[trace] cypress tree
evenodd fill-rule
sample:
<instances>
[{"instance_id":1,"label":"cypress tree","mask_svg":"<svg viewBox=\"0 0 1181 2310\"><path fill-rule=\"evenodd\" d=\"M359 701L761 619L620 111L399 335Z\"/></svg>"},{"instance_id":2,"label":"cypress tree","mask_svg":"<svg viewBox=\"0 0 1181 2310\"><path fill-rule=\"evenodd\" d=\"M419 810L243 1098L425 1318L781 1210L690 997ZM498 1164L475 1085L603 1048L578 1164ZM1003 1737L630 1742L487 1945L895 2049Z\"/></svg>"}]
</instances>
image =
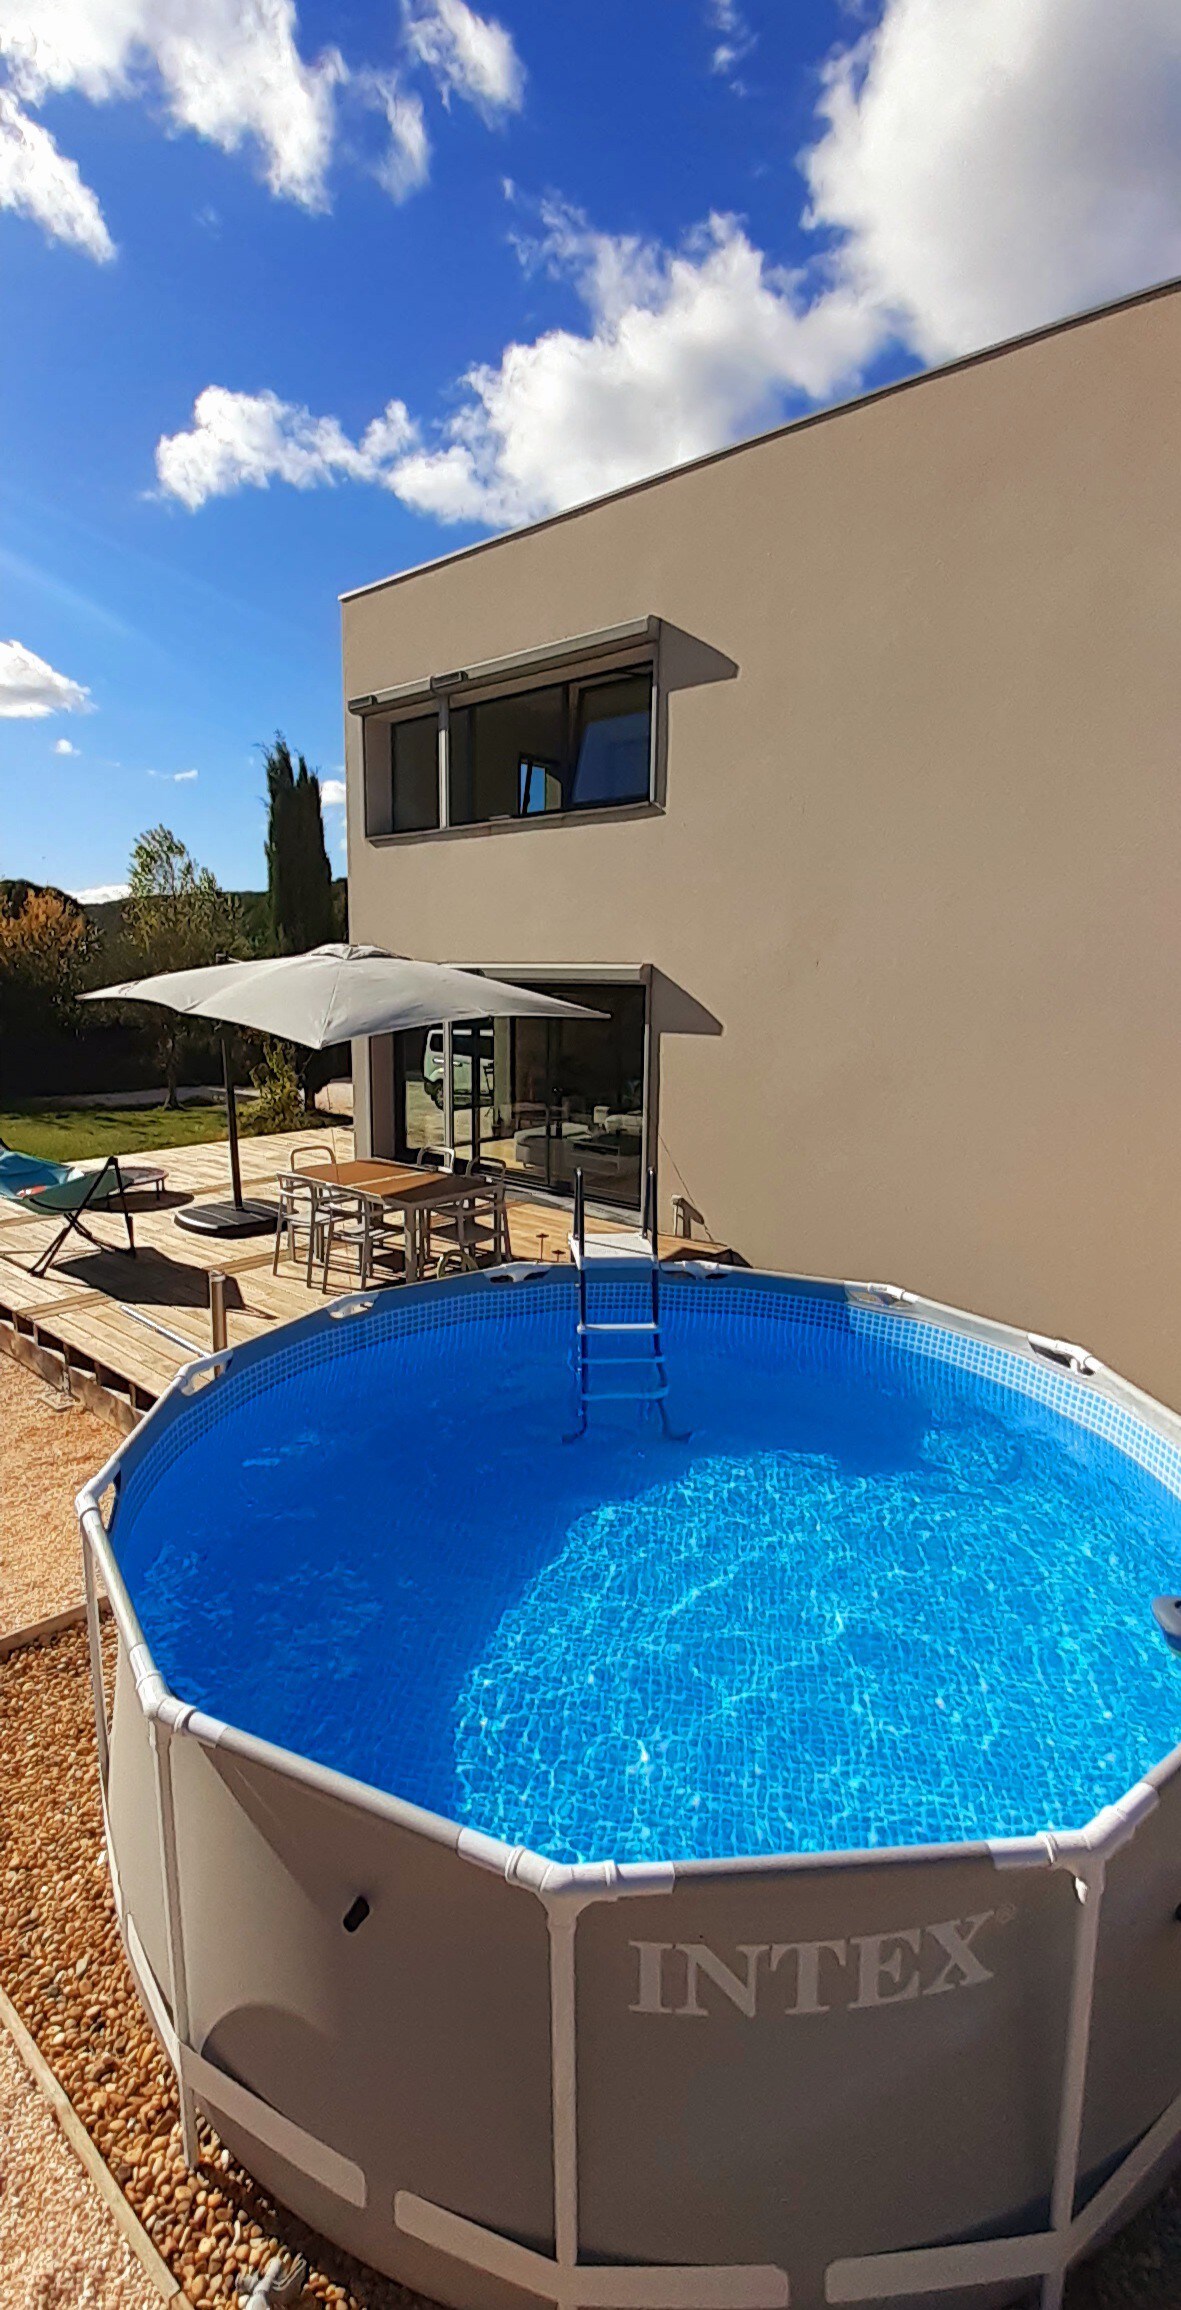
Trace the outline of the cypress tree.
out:
<instances>
[{"instance_id":1,"label":"cypress tree","mask_svg":"<svg viewBox=\"0 0 1181 2310\"><path fill-rule=\"evenodd\" d=\"M268 829L266 843L269 923L277 953L297 953L332 939L335 927L331 869L325 844L319 781L300 754L297 769L285 737L279 732L264 753L268 799Z\"/></svg>"},{"instance_id":2,"label":"cypress tree","mask_svg":"<svg viewBox=\"0 0 1181 2310\"><path fill-rule=\"evenodd\" d=\"M299 807L300 856L302 880L303 929L308 947L332 941L335 922L331 868L326 847L319 776L309 770L301 754L296 785L297 803Z\"/></svg>"},{"instance_id":3,"label":"cypress tree","mask_svg":"<svg viewBox=\"0 0 1181 2310\"><path fill-rule=\"evenodd\" d=\"M294 773L290 750L283 735L277 732L273 743L264 753L268 802L268 826L266 844L268 910L271 938L277 953L296 951L289 934L296 911L296 893L293 881L295 866L295 845L293 841Z\"/></svg>"}]
</instances>

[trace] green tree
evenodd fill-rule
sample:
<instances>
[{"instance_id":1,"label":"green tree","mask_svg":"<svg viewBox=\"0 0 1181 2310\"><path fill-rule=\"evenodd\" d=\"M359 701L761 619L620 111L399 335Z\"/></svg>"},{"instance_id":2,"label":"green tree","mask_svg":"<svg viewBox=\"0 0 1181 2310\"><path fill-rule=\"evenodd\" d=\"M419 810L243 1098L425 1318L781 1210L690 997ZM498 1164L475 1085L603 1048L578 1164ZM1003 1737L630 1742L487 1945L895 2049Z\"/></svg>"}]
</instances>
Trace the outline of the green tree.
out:
<instances>
[{"instance_id":1,"label":"green tree","mask_svg":"<svg viewBox=\"0 0 1181 2310\"><path fill-rule=\"evenodd\" d=\"M81 907L71 897L52 888L14 881L0 886L0 1025L7 1034L65 1034L78 1025L76 1001L98 943Z\"/></svg>"},{"instance_id":2,"label":"green tree","mask_svg":"<svg viewBox=\"0 0 1181 2310\"><path fill-rule=\"evenodd\" d=\"M129 891L122 914L130 976L146 976L173 970L200 967L232 953L241 945L236 902L223 891L210 870L197 865L185 845L162 824L142 834L133 847L129 872ZM168 1010L152 1010L141 1015L150 1019L167 1086L167 1107L176 1108L178 1074L186 1029L184 1019Z\"/></svg>"},{"instance_id":3,"label":"green tree","mask_svg":"<svg viewBox=\"0 0 1181 2310\"><path fill-rule=\"evenodd\" d=\"M268 800L268 828L266 844L270 930L278 954L300 953L335 938L337 911L324 835L319 781L301 754L296 765L285 737L277 732L272 745L264 750Z\"/></svg>"}]
</instances>

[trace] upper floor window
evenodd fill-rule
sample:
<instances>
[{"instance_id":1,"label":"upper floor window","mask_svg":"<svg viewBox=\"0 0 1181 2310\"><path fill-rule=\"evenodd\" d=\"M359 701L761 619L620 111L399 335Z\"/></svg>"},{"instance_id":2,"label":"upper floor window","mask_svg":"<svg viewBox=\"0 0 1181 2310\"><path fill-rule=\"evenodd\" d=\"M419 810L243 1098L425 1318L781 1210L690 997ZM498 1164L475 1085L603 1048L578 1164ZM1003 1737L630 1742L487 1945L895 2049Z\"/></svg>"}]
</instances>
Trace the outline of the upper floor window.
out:
<instances>
[{"instance_id":1,"label":"upper floor window","mask_svg":"<svg viewBox=\"0 0 1181 2310\"><path fill-rule=\"evenodd\" d=\"M434 712L396 721L374 718L366 723L364 734L365 762L366 830L369 835L421 831L439 826L438 715Z\"/></svg>"},{"instance_id":2,"label":"upper floor window","mask_svg":"<svg viewBox=\"0 0 1181 2310\"><path fill-rule=\"evenodd\" d=\"M449 735L449 818L452 825L605 807L648 800L650 788L652 675L645 668L569 681L451 709Z\"/></svg>"},{"instance_id":3,"label":"upper floor window","mask_svg":"<svg viewBox=\"0 0 1181 2310\"><path fill-rule=\"evenodd\" d=\"M591 675L461 704L453 692L445 726L447 825L458 826L639 803L650 799L653 671L645 666ZM432 830L440 826L440 715L436 708L388 715L369 714L364 723L366 832L376 835Z\"/></svg>"}]
</instances>

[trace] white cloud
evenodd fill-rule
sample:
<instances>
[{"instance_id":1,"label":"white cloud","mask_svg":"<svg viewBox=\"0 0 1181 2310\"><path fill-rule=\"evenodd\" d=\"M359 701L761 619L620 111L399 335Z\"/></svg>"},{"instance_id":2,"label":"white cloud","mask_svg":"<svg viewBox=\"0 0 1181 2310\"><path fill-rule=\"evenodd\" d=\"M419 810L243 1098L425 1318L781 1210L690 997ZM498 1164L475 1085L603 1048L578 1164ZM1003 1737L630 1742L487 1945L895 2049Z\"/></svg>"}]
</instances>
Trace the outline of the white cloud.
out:
<instances>
[{"instance_id":1,"label":"white cloud","mask_svg":"<svg viewBox=\"0 0 1181 2310\"><path fill-rule=\"evenodd\" d=\"M839 233L841 274L857 295L892 312L903 335L927 358L950 356L1181 271L1181 8L1168 0L956 0L889 0L877 28L829 62L822 101L825 131L805 160L815 222Z\"/></svg>"},{"instance_id":2,"label":"white cloud","mask_svg":"<svg viewBox=\"0 0 1181 2310\"><path fill-rule=\"evenodd\" d=\"M678 251L596 233L570 212L550 210L537 256L573 280L590 316L589 331L552 330L530 344L510 344L497 364L475 368L466 380L470 395L438 446L408 451L386 481L405 501L441 519L506 523L534 518L692 457L776 420L787 397L823 397L857 375L873 344L877 324L855 298L841 291L819 293L808 303L795 279L768 264L734 218L716 217Z\"/></svg>"},{"instance_id":3,"label":"white cloud","mask_svg":"<svg viewBox=\"0 0 1181 2310\"><path fill-rule=\"evenodd\" d=\"M388 460L414 436L404 404L392 401L357 443L347 437L335 418L316 418L304 407L286 403L270 391L255 395L210 386L201 393L194 405L192 429L162 438L156 449L156 466L161 493L178 499L193 511L211 497L231 494L243 486L266 487L274 479L305 488L343 478L365 481L380 480Z\"/></svg>"},{"instance_id":4,"label":"white cloud","mask_svg":"<svg viewBox=\"0 0 1181 2310\"><path fill-rule=\"evenodd\" d=\"M70 894L82 905L98 905L124 899L129 895L129 885L125 883L117 883L97 886L75 891Z\"/></svg>"},{"instance_id":5,"label":"white cloud","mask_svg":"<svg viewBox=\"0 0 1181 2310\"><path fill-rule=\"evenodd\" d=\"M0 204L32 216L50 235L104 261L115 251L98 199L43 127L24 108L69 91L97 104L140 98L155 102L173 130L189 130L228 153L252 149L271 192L315 212L329 206L329 170L338 138L340 91L348 87L355 102L384 109L390 133L387 151L371 171L395 200L402 201L429 178L430 144L421 97L390 72L350 68L332 46L310 61L301 54L295 0L0 0ZM404 0L400 57L407 69L429 71L446 104L454 94L473 104L491 126L522 105L525 75L508 31L459 0ZM215 213L206 207L197 216L207 224Z\"/></svg>"},{"instance_id":6,"label":"white cloud","mask_svg":"<svg viewBox=\"0 0 1181 2310\"><path fill-rule=\"evenodd\" d=\"M195 769L188 769L173 773L160 772L154 769L149 769L148 774L151 778L165 782L180 784L196 781L200 773Z\"/></svg>"},{"instance_id":7,"label":"white cloud","mask_svg":"<svg viewBox=\"0 0 1181 2310\"><path fill-rule=\"evenodd\" d=\"M508 31L496 20L480 16L462 0L403 0L404 33L407 47L430 71L446 102L453 93L472 104L491 122L520 109L524 98L525 72Z\"/></svg>"},{"instance_id":8,"label":"white cloud","mask_svg":"<svg viewBox=\"0 0 1181 2310\"><path fill-rule=\"evenodd\" d=\"M87 711L91 703L89 690L59 673L28 648L14 640L0 641L0 718L30 719L46 717L56 712Z\"/></svg>"},{"instance_id":9,"label":"white cloud","mask_svg":"<svg viewBox=\"0 0 1181 2310\"><path fill-rule=\"evenodd\" d=\"M711 56L711 71L728 79L738 93L742 93L742 84L734 76L736 67L756 46L756 38L735 0L707 0L707 17L718 38Z\"/></svg>"},{"instance_id":10,"label":"white cloud","mask_svg":"<svg viewBox=\"0 0 1181 2310\"><path fill-rule=\"evenodd\" d=\"M259 152L265 179L273 192L314 209L326 205L325 177L333 139L333 89L346 73L341 57L331 49L310 65L298 53L295 0L101 0L0 0L0 47L15 94L36 104L54 92L75 91L96 104L158 90L172 126L191 130L230 153L250 142Z\"/></svg>"},{"instance_id":11,"label":"white cloud","mask_svg":"<svg viewBox=\"0 0 1181 2310\"><path fill-rule=\"evenodd\" d=\"M63 737L58 739L54 744L53 751L56 755L64 757L73 757L78 755L80 750L68 739Z\"/></svg>"},{"instance_id":12,"label":"white cloud","mask_svg":"<svg viewBox=\"0 0 1181 2310\"><path fill-rule=\"evenodd\" d=\"M344 808L346 801L346 785L343 778L320 778L320 790L322 802L327 808Z\"/></svg>"},{"instance_id":13,"label":"white cloud","mask_svg":"<svg viewBox=\"0 0 1181 2310\"><path fill-rule=\"evenodd\" d=\"M0 207L28 216L52 238L82 249L98 261L108 261L116 253L96 197L82 179L75 163L61 153L49 133L22 109L10 92L0 87Z\"/></svg>"},{"instance_id":14,"label":"white cloud","mask_svg":"<svg viewBox=\"0 0 1181 2310\"><path fill-rule=\"evenodd\" d=\"M383 110L389 129L389 146L374 167L373 174L395 201L400 203L427 182L430 172L431 149L421 97L402 88L395 74L369 73L357 82L365 101Z\"/></svg>"}]
</instances>

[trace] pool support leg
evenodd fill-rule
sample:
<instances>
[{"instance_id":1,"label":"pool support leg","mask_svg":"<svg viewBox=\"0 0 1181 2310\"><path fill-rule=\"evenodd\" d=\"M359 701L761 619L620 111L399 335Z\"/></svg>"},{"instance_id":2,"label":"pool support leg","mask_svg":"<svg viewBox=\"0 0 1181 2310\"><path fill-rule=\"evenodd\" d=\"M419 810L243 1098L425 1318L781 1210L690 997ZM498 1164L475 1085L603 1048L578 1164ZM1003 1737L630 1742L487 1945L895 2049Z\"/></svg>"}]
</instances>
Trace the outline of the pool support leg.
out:
<instances>
[{"instance_id":1,"label":"pool support leg","mask_svg":"<svg viewBox=\"0 0 1181 2310\"><path fill-rule=\"evenodd\" d=\"M1062 2243L1062 2254L1054 2268L1044 2275L1041 2291L1041 2310L1060 2310L1066 2275L1069 2235L1073 2223L1084 2109L1101 1907L1106 1878L1106 1859L1101 1852L1074 1864L1074 1885L1080 1908L1076 1929L1066 2045L1050 2211L1052 2232Z\"/></svg>"},{"instance_id":2,"label":"pool support leg","mask_svg":"<svg viewBox=\"0 0 1181 2310\"><path fill-rule=\"evenodd\" d=\"M556 2263L565 2268L573 2268L578 2262L578 2175L575 1983L575 1933L582 1902L552 1901L546 1903L549 1940L550 1970L552 2091L552 2145Z\"/></svg>"},{"instance_id":3,"label":"pool support leg","mask_svg":"<svg viewBox=\"0 0 1181 2310\"><path fill-rule=\"evenodd\" d=\"M163 1888L168 1947L169 1998L175 2035L182 2048L188 2044L190 2022L184 1949L171 1767L171 1731L157 1714L149 1718L149 1737L154 1760L157 1810L163 1860ZM183 2063L177 2062L177 2082L180 2107L182 2153L189 2172L195 2170L199 2158L195 2100L185 2079Z\"/></svg>"},{"instance_id":4,"label":"pool support leg","mask_svg":"<svg viewBox=\"0 0 1181 2310\"><path fill-rule=\"evenodd\" d=\"M103 1675L96 1571L93 1554L85 1524L80 1523L82 1549L83 1577L90 1673L101 1790L105 1809L106 1794L109 1778L109 1744Z\"/></svg>"}]
</instances>

